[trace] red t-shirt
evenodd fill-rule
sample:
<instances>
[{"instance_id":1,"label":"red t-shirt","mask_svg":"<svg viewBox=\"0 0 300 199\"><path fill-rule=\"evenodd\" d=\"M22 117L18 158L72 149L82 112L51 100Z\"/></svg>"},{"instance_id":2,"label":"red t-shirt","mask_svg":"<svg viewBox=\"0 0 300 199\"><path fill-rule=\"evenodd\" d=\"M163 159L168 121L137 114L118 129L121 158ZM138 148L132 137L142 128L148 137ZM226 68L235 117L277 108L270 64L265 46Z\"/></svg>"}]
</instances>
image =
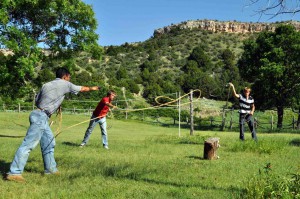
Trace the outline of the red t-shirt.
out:
<instances>
[{"instance_id":1,"label":"red t-shirt","mask_svg":"<svg viewBox=\"0 0 300 199\"><path fill-rule=\"evenodd\" d=\"M107 95L105 98L104 96L97 106L93 113L94 116L99 117L105 117L109 110L109 106L106 105L106 103L110 103L111 101L109 97Z\"/></svg>"}]
</instances>

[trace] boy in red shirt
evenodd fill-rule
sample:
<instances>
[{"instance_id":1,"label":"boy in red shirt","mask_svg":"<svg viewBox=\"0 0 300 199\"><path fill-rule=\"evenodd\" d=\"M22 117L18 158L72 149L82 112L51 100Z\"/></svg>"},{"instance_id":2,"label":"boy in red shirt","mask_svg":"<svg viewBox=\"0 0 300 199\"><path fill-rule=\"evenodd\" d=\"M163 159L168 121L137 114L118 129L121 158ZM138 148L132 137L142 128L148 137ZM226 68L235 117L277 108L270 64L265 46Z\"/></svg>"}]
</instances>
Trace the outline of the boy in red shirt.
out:
<instances>
[{"instance_id":1,"label":"boy in red shirt","mask_svg":"<svg viewBox=\"0 0 300 199\"><path fill-rule=\"evenodd\" d=\"M87 143L90 137L93 130L97 123L101 126L100 127L102 135L102 140L103 146L105 149L109 149L108 147L107 128L106 130L107 125L106 120L106 116L111 107L113 109L117 107L111 104L113 103L111 103L116 96L116 95L115 91L111 90L106 94L108 95L102 98L102 99L97 106L92 115L91 118L89 125L85 133L85 135L80 147L84 147Z\"/></svg>"}]
</instances>

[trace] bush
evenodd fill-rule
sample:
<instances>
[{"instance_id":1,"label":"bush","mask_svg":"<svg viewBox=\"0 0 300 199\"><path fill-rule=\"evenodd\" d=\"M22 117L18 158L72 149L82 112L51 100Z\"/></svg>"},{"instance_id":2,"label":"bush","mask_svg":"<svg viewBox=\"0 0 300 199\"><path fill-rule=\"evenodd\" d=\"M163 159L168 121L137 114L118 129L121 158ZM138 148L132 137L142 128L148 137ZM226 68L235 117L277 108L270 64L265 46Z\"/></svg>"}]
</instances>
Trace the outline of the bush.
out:
<instances>
[{"instance_id":1,"label":"bush","mask_svg":"<svg viewBox=\"0 0 300 199\"><path fill-rule=\"evenodd\" d=\"M257 198L300 198L300 173L296 173L286 176L278 176L273 173L272 167L271 163L267 163L265 167L261 170L259 170L259 175L249 180L248 181L245 191L241 194L241 198L250 198L248 199Z\"/></svg>"}]
</instances>

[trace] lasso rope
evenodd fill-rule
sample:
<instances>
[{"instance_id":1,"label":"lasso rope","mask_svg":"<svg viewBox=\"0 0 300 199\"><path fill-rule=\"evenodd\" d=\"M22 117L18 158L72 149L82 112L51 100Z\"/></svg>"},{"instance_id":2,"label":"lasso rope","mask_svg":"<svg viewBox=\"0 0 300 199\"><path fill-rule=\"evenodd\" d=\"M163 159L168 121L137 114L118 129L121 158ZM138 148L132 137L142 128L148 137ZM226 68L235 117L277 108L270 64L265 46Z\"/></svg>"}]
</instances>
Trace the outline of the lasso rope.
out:
<instances>
[{"instance_id":1,"label":"lasso rope","mask_svg":"<svg viewBox=\"0 0 300 199\"><path fill-rule=\"evenodd\" d=\"M199 95L194 102L198 101L200 99L201 95L201 90L197 89L192 91L191 91L188 93L176 99L173 99L169 97L165 96L159 96L155 98L156 103L160 104L162 104L158 102L158 99L163 98L165 98L171 100L170 102L163 104L161 105L176 106L177 108L178 104L174 105L171 105L171 104L176 102L176 103L181 99L191 94L192 93L196 92L194 91L199 92ZM189 104L192 102L187 102L185 103L181 103L180 106L187 105L185 104Z\"/></svg>"},{"instance_id":2,"label":"lasso rope","mask_svg":"<svg viewBox=\"0 0 300 199\"><path fill-rule=\"evenodd\" d=\"M189 95L193 92L199 92L199 96L198 97L193 103L199 100L201 96L201 90L197 89L196 89L176 99L171 98L166 96L159 96L155 98L155 102L159 105L144 108L136 109L118 109L121 111L133 112L138 111L153 109L158 108L164 106L178 106L177 104L173 105L171 105L177 102L181 99ZM168 99L171 101L164 103L163 103L157 102L159 101L157 100L162 98ZM187 102L185 103L181 103L180 106L187 105L185 104L189 104L192 102Z\"/></svg>"},{"instance_id":3,"label":"lasso rope","mask_svg":"<svg viewBox=\"0 0 300 199\"><path fill-rule=\"evenodd\" d=\"M164 106L178 106L177 104L175 105L171 105L177 102L181 99L189 95L193 92L199 92L198 98L193 102L195 102L200 99L201 95L201 90L197 89L183 95L176 99L173 99L169 97L163 96L159 96L155 98L155 102L159 105L144 108L136 109L118 109L118 110L126 112L132 112L146 110L158 108ZM72 128L81 124L89 122L102 117L104 116L98 116L98 117L80 122L73 125L67 127L62 130L61 127L62 126L59 126L55 133L55 138L59 135L64 131ZM163 103L161 103L157 100L164 98L170 100L169 102ZM179 105L182 106L186 104L190 104L192 102L186 102L188 103L183 103ZM113 118L114 118L113 112L111 111L110 111L112 119ZM61 119L62 117L60 113L60 115L60 122L61 124Z\"/></svg>"}]
</instances>

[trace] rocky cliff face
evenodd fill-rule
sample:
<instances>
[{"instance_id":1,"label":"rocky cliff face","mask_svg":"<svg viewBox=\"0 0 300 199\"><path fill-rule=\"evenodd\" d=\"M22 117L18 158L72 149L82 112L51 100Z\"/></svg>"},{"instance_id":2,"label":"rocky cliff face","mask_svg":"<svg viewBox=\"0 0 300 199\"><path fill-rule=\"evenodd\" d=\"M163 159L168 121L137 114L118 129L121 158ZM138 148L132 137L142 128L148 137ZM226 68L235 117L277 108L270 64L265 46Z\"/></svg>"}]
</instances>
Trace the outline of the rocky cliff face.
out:
<instances>
[{"instance_id":1,"label":"rocky cliff face","mask_svg":"<svg viewBox=\"0 0 300 199\"><path fill-rule=\"evenodd\" d=\"M173 29L194 29L205 30L215 32L243 33L251 33L265 31L274 31L276 27L280 24L291 24L295 26L298 31L300 30L300 22L296 21L290 21L274 23L248 23L246 22L228 21L225 22L213 20L192 20L190 21L186 21L179 24L176 24L162 28L156 29L154 32L154 36L158 36L159 35L168 33Z\"/></svg>"}]
</instances>

